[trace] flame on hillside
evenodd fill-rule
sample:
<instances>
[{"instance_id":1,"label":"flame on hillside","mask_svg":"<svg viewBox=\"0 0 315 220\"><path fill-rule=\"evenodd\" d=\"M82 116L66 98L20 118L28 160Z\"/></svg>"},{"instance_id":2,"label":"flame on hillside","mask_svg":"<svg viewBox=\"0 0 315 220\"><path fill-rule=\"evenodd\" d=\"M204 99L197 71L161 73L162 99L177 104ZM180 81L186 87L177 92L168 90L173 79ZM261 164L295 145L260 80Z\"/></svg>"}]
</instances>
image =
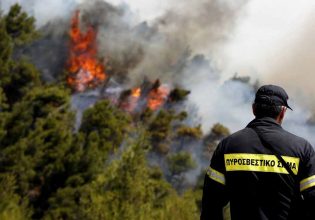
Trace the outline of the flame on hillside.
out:
<instances>
[{"instance_id":1,"label":"flame on hillside","mask_svg":"<svg viewBox=\"0 0 315 220\"><path fill-rule=\"evenodd\" d=\"M67 79L68 84L76 91L84 91L89 87L93 87L98 85L103 82L106 78L104 67L97 59L96 36L96 30L91 26L88 27L86 32L82 33L79 26L79 11L76 11L72 19L71 24L71 28L69 32L70 40L70 52L68 60L68 64L67 69L69 72Z\"/></svg>"},{"instance_id":2,"label":"flame on hillside","mask_svg":"<svg viewBox=\"0 0 315 220\"><path fill-rule=\"evenodd\" d=\"M132 89L131 96L135 98L139 98L141 94L141 88L139 87Z\"/></svg>"},{"instance_id":3,"label":"flame on hillside","mask_svg":"<svg viewBox=\"0 0 315 220\"><path fill-rule=\"evenodd\" d=\"M165 103L168 99L168 98L170 91L169 87L166 85L161 85L159 80L157 80L152 84L150 85L148 91L144 88L149 85L145 84L141 86L143 87L136 87L132 89L128 90L125 91L120 94L120 100L118 106L122 109L128 112L134 112L136 108L137 109L143 110L144 108L148 108L154 111L160 109ZM150 84L150 82L146 82L148 83Z\"/></svg>"},{"instance_id":4,"label":"flame on hillside","mask_svg":"<svg viewBox=\"0 0 315 220\"><path fill-rule=\"evenodd\" d=\"M88 26L86 31L82 32L80 29L80 14L77 10L71 20L71 28L69 32L70 40L70 49L67 69L69 73L67 80L70 87L75 91L82 92L91 87L95 87L101 84L107 77L104 66L97 60L97 48L96 39L97 31L92 26ZM126 111L131 113L137 111L137 109L141 110L148 108L154 111L160 109L164 104L167 101L170 91L169 87L165 84L161 84L159 80L153 81L155 82L146 81L140 86L117 93L119 98L109 98L113 104ZM103 97L109 97L105 93Z\"/></svg>"},{"instance_id":5,"label":"flame on hillside","mask_svg":"<svg viewBox=\"0 0 315 220\"><path fill-rule=\"evenodd\" d=\"M120 95L120 100L118 106L125 111L130 112L134 112L134 111L136 108L141 95L141 88L139 87L126 91L121 94Z\"/></svg>"},{"instance_id":6,"label":"flame on hillside","mask_svg":"<svg viewBox=\"0 0 315 220\"><path fill-rule=\"evenodd\" d=\"M164 85L160 85L160 81L158 80L154 83L153 87L149 93L147 97L147 107L151 109L152 110L156 110L162 107L167 100L170 90L168 86Z\"/></svg>"}]
</instances>

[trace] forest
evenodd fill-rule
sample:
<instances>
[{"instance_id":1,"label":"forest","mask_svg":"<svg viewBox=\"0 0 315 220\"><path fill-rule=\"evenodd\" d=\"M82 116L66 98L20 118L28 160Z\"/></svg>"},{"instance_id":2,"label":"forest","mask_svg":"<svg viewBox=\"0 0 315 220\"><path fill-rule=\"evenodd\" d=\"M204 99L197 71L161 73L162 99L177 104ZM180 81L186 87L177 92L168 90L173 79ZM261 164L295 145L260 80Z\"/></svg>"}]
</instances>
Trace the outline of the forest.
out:
<instances>
[{"instance_id":1,"label":"forest","mask_svg":"<svg viewBox=\"0 0 315 220\"><path fill-rule=\"evenodd\" d=\"M41 219L128 219L147 220L152 219L187 220L199 218L203 179L213 151L220 140L229 134L229 129L219 123L215 124L205 133L199 124L189 123L191 116L183 107L190 91L180 86L165 89L159 79L152 81L146 80L138 87L123 90L115 101L111 96L104 96L83 111L79 117L76 109L72 107L73 96L103 85L111 74L123 81L120 69L113 63L105 67L97 63L96 50L87 51L80 40L93 39L93 30L87 31L85 35L80 32L78 22L78 12L74 16L70 25L71 31L65 35L71 51L66 66L54 81L47 80L28 56L25 49L44 38L44 33L35 27L35 19L27 14L17 3L6 13L0 13L0 214L0 220ZM97 66L94 76L91 67L83 60L82 50L86 51L89 60ZM108 75L99 75L106 71ZM130 66L137 61L130 61ZM88 79L92 74L93 80Z\"/></svg>"}]
</instances>

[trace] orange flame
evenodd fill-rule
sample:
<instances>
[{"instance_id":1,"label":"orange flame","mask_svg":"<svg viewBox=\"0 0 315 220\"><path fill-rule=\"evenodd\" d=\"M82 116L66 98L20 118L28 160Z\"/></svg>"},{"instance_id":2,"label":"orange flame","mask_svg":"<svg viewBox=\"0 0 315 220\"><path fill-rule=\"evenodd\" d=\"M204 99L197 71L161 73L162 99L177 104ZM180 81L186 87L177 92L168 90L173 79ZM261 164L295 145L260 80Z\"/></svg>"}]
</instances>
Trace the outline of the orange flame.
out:
<instances>
[{"instance_id":1,"label":"orange flame","mask_svg":"<svg viewBox=\"0 0 315 220\"><path fill-rule=\"evenodd\" d=\"M84 91L86 88L98 85L106 79L106 75L104 70L104 66L98 62L97 58L96 39L96 32L92 26L88 27L86 33L82 33L79 27L79 11L76 11L72 19L71 28L69 32L70 38L70 55L68 61L68 68L67 68L70 73L67 79L68 84L77 91Z\"/></svg>"},{"instance_id":2,"label":"orange flame","mask_svg":"<svg viewBox=\"0 0 315 220\"><path fill-rule=\"evenodd\" d=\"M141 88L139 87L132 89L130 98L129 99L129 109L126 110L130 112L134 111L138 103L139 97L140 99L141 92Z\"/></svg>"},{"instance_id":3,"label":"orange flame","mask_svg":"<svg viewBox=\"0 0 315 220\"><path fill-rule=\"evenodd\" d=\"M162 106L166 101L170 91L169 92L169 88L166 86L162 85L157 88L152 89L148 95L147 100L147 106L152 110L156 110Z\"/></svg>"},{"instance_id":4,"label":"orange flame","mask_svg":"<svg viewBox=\"0 0 315 220\"><path fill-rule=\"evenodd\" d=\"M141 89L140 87L136 87L131 90L129 96L127 98L123 99L121 103L119 105L122 109L128 112L133 112L137 106L139 98L140 98L141 94Z\"/></svg>"},{"instance_id":5,"label":"orange flame","mask_svg":"<svg viewBox=\"0 0 315 220\"><path fill-rule=\"evenodd\" d=\"M133 112L135 109L138 103L139 97L140 99L141 92L141 88L139 87L136 88L132 89L131 94L128 101L129 101L128 106L128 108L124 109L129 112Z\"/></svg>"},{"instance_id":6,"label":"orange flame","mask_svg":"<svg viewBox=\"0 0 315 220\"><path fill-rule=\"evenodd\" d=\"M141 94L141 88L139 87L132 89L131 96L137 98L139 98Z\"/></svg>"}]
</instances>

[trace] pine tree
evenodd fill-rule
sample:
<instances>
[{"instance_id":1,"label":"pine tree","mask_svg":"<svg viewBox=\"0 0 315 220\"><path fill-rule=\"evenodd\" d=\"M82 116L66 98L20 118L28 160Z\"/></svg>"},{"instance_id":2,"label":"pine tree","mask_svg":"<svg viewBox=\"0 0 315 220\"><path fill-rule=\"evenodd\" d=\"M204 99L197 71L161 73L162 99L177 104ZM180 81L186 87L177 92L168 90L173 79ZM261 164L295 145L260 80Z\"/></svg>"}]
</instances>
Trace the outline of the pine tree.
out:
<instances>
[{"instance_id":1,"label":"pine tree","mask_svg":"<svg viewBox=\"0 0 315 220\"><path fill-rule=\"evenodd\" d=\"M10 80L9 75L10 68L12 64L11 55L12 57L13 48L13 44L10 37L6 31L4 19L1 16L0 19L0 87L1 87L5 84L9 83Z\"/></svg>"},{"instance_id":2,"label":"pine tree","mask_svg":"<svg viewBox=\"0 0 315 220\"><path fill-rule=\"evenodd\" d=\"M179 175L192 169L196 167L196 163L193 159L190 153L182 151L183 152L181 152L174 154L168 155L167 160L169 166L170 172L171 170L172 175Z\"/></svg>"},{"instance_id":3,"label":"pine tree","mask_svg":"<svg viewBox=\"0 0 315 220\"><path fill-rule=\"evenodd\" d=\"M203 134L202 132L201 125L199 125L195 127L191 127L186 125L182 125L177 129L176 134L177 138L186 138L193 139L197 140L202 138Z\"/></svg>"},{"instance_id":4,"label":"pine tree","mask_svg":"<svg viewBox=\"0 0 315 220\"><path fill-rule=\"evenodd\" d=\"M89 109L84 113L81 126L80 128L80 132L84 133L87 137L95 132L100 138L99 147L106 151L113 151L118 148L122 141L130 123L130 118L125 113L113 106L112 106L110 102L106 100L107 101L101 101L96 103L94 107Z\"/></svg>"},{"instance_id":5,"label":"pine tree","mask_svg":"<svg viewBox=\"0 0 315 220\"><path fill-rule=\"evenodd\" d=\"M22 11L21 6L15 4L10 9L7 15L0 17L0 86L5 94L8 103L11 107L17 101L31 88L40 84L40 80L39 73L33 65L26 60L14 60L12 56L17 47L33 41L36 37L38 35L35 29L35 21L33 17L29 17L26 13ZM19 57L14 58L19 59Z\"/></svg>"},{"instance_id":6,"label":"pine tree","mask_svg":"<svg viewBox=\"0 0 315 220\"><path fill-rule=\"evenodd\" d=\"M7 106L6 102L6 98L3 92L1 86L0 88L0 143L2 142L2 138L5 136L6 132L4 127L5 125L5 121L7 116L7 112L6 111L8 106Z\"/></svg>"},{"instance_id":7,"label":"pine tree","mask_svg":"<svg viewBox=\"0 0 315 220\"><path fill-rule=\"evenodd\" d=\"M45 219L95 219L97 215L102 215L103 211L96 214L95 209L100 206L99 200L104 200L103 196L99 196L99 191L102 187L97 184L99 180L104 178L104 171L108 163L109 156L115 154L122 144L130 125L130 119L126 114L110 104L107 100L96 103L96 104L85 112L82 119L82 123L78 133L73 135L74 139L66 157L66 164L68 173L64 187L60 187L55 195L49 199L50 208L45 215Z\"/></svg>"},{"instance_id":8,"label":"pine tree","mask_svg":"<svg viewBox=\"0 0 315 220\"><path fill-rule=\"evenodd\" d=\"M30 219L32 212L30 211L32 210L27 207L27 201L25 198L21 198L18 194L15 193L16 182L14 176L12 175L0 175L0 199L1 197L0 204L0 219L5 220L12 220L10 219L19 220L23 220Z\"/></svg>"},{"instance_id":9,"label":"pine tree","mask_svg":"<svg viewBox=\"0 0 315 220\"><path fill-rule=\"evenodd\" d=\"M124 151L120 160L113 161L106 171L103 178L104 182L101 182L102 190L103 204L98 211L101 215L99 219L154 219L195 219L198 215L194 198L188 193L182 197L178 196L177 192L172 188L170 184L165 181L161 172L157 167L149 167L146 157L149 142L146 138L146 133L141 131L135 142L130 144L128 148ZM94 213L98 213L95 209Z\"/></svg>"},{"instance_id":10,"label":"pine tree","mask_svg":"<svg viewBox=\"0 0 315 220\"><path fill-rule=\"evenodd\" d=\"M15 44L19 45L31 42L32 41L38 37L38 32L37 34L35 24L35 20L33 17L29 17L26 12L24 12L19 4L14 4L10 9L7 15L4 17L6 29L7 33L9 34Z\"/></svg>"},{"instance_id":11,"label":"pine tree","mask_svg":"<svg viewBox=\"0 0 315 220\"><path fill-rule=\"evenodd\" d=\"M34 65L25 60L21 60L16 62L11 67L10 72L7 83L3 83L3 89L6 95L8 103L12 106L13 104L22 98L25 93L34 87L38 86L41 84L40 80L40 76Z\"/></svg>"},{"instance_id":12,"label":"pine tree","mask_svg":"<svg viewBox=\"0 0 315 220\"><path fill-rule=\"evenodd\" d=\"M70 109L70 104L69 93L57 87L35 88L27 94L22 100L13 107L12 113L8 116L4 126L6 133L2 139L1 148L2 157L0 159L0 173L11 173L16 176L17 184L16 192L22 196L27 196L35 209L35 216L40 217L48 205L48 200L51 194L55 192L59 186L63 186L66 179L67 171L65 165L65 156L71 146L74 116Z\"/></svg>"}]
</instances>

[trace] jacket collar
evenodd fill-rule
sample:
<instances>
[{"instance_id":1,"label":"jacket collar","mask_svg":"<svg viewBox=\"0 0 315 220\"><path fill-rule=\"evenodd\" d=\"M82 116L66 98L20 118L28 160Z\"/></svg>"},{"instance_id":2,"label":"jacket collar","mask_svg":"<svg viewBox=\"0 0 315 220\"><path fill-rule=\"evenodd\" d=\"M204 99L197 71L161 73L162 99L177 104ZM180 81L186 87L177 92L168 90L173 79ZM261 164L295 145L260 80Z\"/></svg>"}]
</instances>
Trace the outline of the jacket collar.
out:
<instances>
[{"instance_id":1,"label":"jacket collar","mask_svg":"<svg viewBox=\"0 0 315 220\"><path fill-rule=\"evenodd\" d=\"M280 124L274 119L270 117L262 117L260 118L256 118L250 122L247 126L248 127L267 126L270 126L282 128Z\"/></svg>"}]
</instances>

